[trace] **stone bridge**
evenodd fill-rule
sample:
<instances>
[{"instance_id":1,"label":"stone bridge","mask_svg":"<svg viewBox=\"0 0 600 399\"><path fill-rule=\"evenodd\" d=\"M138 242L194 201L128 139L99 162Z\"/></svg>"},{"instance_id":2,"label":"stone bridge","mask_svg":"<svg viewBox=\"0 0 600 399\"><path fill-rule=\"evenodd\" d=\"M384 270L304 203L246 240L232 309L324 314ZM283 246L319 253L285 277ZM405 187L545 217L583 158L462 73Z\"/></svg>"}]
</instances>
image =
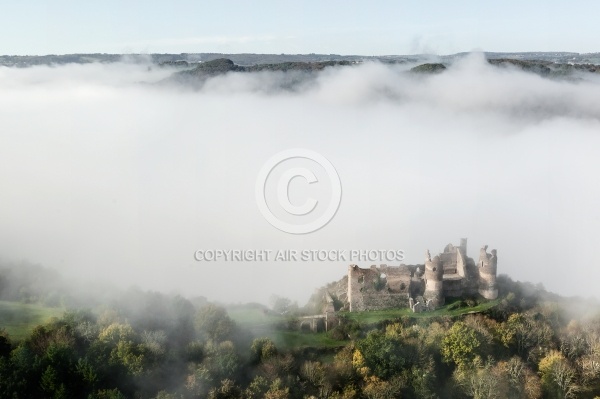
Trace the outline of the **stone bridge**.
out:
<instances>
[{"instance_id":1,"label":"stone bridge","mask_svg":"<svg viewBox=\"0 0 600 399\"><path fill-rule=\"evenodd\" d=\"M308 316L304 316L299 318L299 329L302 331L306 331L317 332L326 331L338 325L338 319L333 312L326 312L325 314Z\"/></svg>"}]
</instances>

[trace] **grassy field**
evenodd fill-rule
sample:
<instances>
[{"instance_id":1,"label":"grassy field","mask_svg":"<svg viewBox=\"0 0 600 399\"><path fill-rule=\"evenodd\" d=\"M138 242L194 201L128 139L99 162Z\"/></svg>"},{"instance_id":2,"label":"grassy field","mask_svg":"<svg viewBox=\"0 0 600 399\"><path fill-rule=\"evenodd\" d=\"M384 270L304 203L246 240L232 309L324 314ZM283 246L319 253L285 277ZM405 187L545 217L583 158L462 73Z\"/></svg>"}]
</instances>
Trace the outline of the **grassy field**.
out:
<instances>
[{"instance_id":1,"label":"grassy field","mask_svg":"<svg viewBox=\"0 0 600 399\"><path fill-rule=\"evenodd\" d=\"M228 309L228 315L241 327L246 330L251 331L255 337L266 337L271 338L277 347L290 349L292 348L313 347L322 348L342 346L347 343L343 341L338 341L331 338L325 333L307 333L299 331L290 331L283 328L289 320L285 317L272 314L265 314L262 309L246 308Z\"/></svg>"},{"instance_id":2,"label":"grassy field","mask_svg":"<svg viewBox=\"0 0 600 399\"><path fill-rule=\"evenodd\" d=\"M334 340L325 333L310 333L298 331L290 331L285 328L288 321L286 317L272 314L268 314L259 308L251 308L242 307L228 309L228 314L240 327L251 332L256 337L270 337L278 347L287 348L313 347L322 348L342 346L348 342ZM370 324L382 321L405 317L416 318L426 318L442 316L454 317L472 313L479 313L496 306L501 300L487 301L472 307L457 307L459 300L452 302L434 311L418 313L413 313L409 308L377 311L359 312L341 312L340 314L350 319L355 320L363 324Z\"/></svg>"},{"instance_id":3,"label":"grassy field","mask_svg":"<svg viewBox=\"0 0 600 399\"><path fill-rule=\"evenodd\" d=\"M261 308L241 307L233 307L231 308L227 308L227 312L230 318L234 320L239 325L243 327L247 326L249 327L265 325L265 327L269 327L281 322L285 322L285 317L273 314L265 314Z\"/></svg>"},{"instance_id":4,"label":"grassy field","mask_svg":"<svg viewBox=\"0 0 600 399\"><path fill-rule=\"evenodd\" d=\"M349 342L345 341L340 341L332 339L325 333L306 333L298 331L273 331L267 336L275 342L276 346L286 348L294 348L309 347L324 348L344 346Z\"/></svg>"},{"instance_id":5,"label":"grassy field","mask_svg":"<svg viewBox=\"0 0 600 399\"><path fill-rule=\"evenodd\" d=\"M45 323L52 317L60 317L65 309L44 307L45 306L30 304L25 304L14 302L0 301L0 329L6 329L12 341L18 341L23 339L32 331L35 326Z\"/></svg>"},{"instance_id":6,"label":"grassy field","mask_svg":"<svg viewBox=\"0 0 600 399\"><path fill-rule=\"evenodd\" d=\"M454 308L456 301L445 305L433 311L418 313L414 313L408 308L376 311L356 312L342 312L341 314L348 318L362 323L369 324L391 319L395 319L404 317L417 318L426 318L444 316L454 317L472 313L479 313L487 310L499 304L501 300L500 298L495 300L485 302L472 307L466 307Z\"/></svg>"}]
</instances>

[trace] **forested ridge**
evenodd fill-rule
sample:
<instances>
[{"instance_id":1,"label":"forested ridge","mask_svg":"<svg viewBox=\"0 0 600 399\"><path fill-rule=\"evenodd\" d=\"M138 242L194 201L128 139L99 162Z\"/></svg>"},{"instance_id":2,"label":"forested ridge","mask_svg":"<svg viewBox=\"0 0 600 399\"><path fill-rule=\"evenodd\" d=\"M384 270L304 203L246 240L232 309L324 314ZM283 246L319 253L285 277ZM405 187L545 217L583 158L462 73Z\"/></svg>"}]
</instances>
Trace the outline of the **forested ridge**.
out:
<instances>
[{"instance_id":1,"label":"forested ridge","mask_svg":"<svg viewBox=\"0 0 600 399\"><path fill-rule=\"evenodd\" d=\"M515 282L506 276L499 276L500 300L498 305L481 313L453 317L441 315L423 318L401 317L368 324L341 314L340 325L325 334L336 346L284 346L276 342L277 334L297 328L296 317L303 314L303 309L292 307L273 330L263 337L232 319L227 307L204 300L132 289L114 294L112 299L71 301L63 315L37 326L22 340L13 339L4 329L0 334L0 397L7 398L425 398L592 398L600 394L600 315L594 301L560 297L531 284ZM37 302L60 306L61 296L54 290L45 290L33 273L26 273L22 264L17 272L10 268L0 269L0 298L6 301ZM472 306L481 299L465 297L457 306ZM237 305L249 309L260 305ZM62 302L72 297L63 294ZM54 286L61 286L56 276ZM264 309L265 314L277 311Z\"/></svg>"}]
</instances>

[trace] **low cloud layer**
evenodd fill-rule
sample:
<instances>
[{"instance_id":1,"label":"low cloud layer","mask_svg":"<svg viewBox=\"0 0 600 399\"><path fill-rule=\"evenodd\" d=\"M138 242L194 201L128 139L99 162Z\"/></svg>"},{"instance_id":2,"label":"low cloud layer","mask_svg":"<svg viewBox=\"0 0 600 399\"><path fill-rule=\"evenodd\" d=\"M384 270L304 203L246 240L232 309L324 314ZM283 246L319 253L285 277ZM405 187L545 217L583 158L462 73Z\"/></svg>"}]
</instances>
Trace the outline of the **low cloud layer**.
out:
<instances>
[{"instance_id":1,"label":"low cloud layer","mask_svg":"<svg viewBox=\"0 0 600 399\"><path fill-rule=\"evenodd\" d=\"M593 264L600 235L600 184L596 174L600 171L600 99L599 82L591 78L570 81L545 79L533 74L493 67L475 54L437 75L417 75L407 72L409 67L374 64L330 69L289 89L289 76L282 73L230 74L212 78L199 91L164 82L173 71L136 63L77 65L20 69L0 68L0 254L7 259L26 259L55 268L80 280L101 280L228 301L266 301L272 293L305 301L317 286L341 278L348 268L344 262L195 262L193 253L199 249L404 249L407 263L422 263L426 249L439 253L448 242L458 243L461 237L469 237L469 255L475 258L484 243L498 249L499 271L516 279L542 283L549 289L565 295L593 295L600 272ZM274 153L291 148L307 148L324 155L336 168L344 187L341 206L329 225L310 235L289 235L272 228L259 212L254 197L255 179L261 167Z\"/></svg>"}]
</instances>

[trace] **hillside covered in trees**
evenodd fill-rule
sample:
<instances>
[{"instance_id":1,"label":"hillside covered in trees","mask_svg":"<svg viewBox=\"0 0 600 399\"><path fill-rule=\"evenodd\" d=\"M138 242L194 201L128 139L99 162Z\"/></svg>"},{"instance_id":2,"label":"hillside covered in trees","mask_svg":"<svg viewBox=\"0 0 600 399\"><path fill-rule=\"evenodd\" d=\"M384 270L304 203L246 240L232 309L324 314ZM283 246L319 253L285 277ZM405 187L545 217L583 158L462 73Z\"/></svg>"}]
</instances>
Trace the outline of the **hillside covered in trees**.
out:
<instances>
[{"instance_id":1,"label":"hillside covered in trees","mask_svg":"<svg viewBox=\"0 0 600 399\"><path fill-rule=\"evenodd\" d=\"M13 338L4 328L0 334L0 398L15 398L322 398L592 398L600 394L600 313L593 302L559 297L531 284L514 282L504 275L499 280L501 300L494 306L481 312L476 311L481 299L465 298L452 304L452 308L464 307L467 311L460 315L435 313L427 317L392 317L374 322L351 314L340 314L340 325L325 333L298 332L298 317L307 312L278 297L272 310L253 304L230 307L211 303L202 298L190 299L134 289L113 293L112 299L101 301L73 300L63 314L34 327L21 339ZM66 290L54 273L39 267L19 265L19 273L9 267L2 269L1 307L9 303L34 302L62 308L71 296L46 289L35 275L54 276L53 285ZM266 330L253 330L235 315L246 314L256 310L275 322ZM313 337L311 341L286 342L278 338L285 335ZM0 326L11 324L5 314Z\"/></svg>"}]
</instances>

